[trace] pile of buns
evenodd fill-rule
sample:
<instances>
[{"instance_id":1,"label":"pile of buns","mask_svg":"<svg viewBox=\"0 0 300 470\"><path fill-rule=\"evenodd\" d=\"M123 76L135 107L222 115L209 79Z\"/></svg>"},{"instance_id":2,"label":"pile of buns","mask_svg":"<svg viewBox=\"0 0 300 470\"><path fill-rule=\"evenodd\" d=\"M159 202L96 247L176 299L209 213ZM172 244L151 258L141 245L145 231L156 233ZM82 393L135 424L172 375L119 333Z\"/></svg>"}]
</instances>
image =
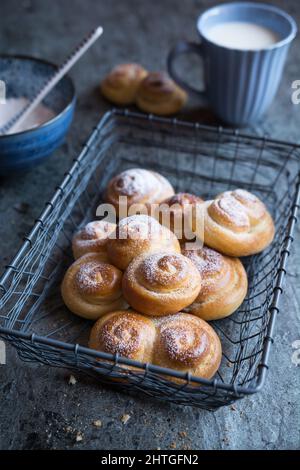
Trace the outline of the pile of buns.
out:
<instances>
[{"instance_id":1,"label":"pile of buns","mask_svg":"<svg viewBox=\"0 0 300 470\"><path fill-rule=\"evenodd\" d=\"M116 105L129 105L134 104L143 111L159 115L169 115L174 114L180 111L186 102L187 98L185 91L181 88L164 72L149 72L140 65L133 63L121 64L112 69L110 73L103 79L100 86L103 96Z\"/></svg>"},{"instance_id":2,"label":"pile of buns","mask_svg":"<svg viewBox=\"0 0 300 470\"><path fill-rule=\"evenodd\" d=\"M204 201L198 196L186 193L175 194L173 187L162 175L145 169L133 168L115 176L108 184L105 195L106 202L111 204L118 216L125 210L130 211L134 205L143 205L149 212L152 204L163 204L164 210L170 207L169 228L161 224L161 218L156 219L144 213L121 218L116 224L105 221L92 221L74 235L72 245L75 261L69 268L64 277L61 290L65 304L74 314L96 321L91 331L89 344L91 348L144 362L148 362L205 378L212 378L219 367L222 353L220 339L208 321L221 319L230 315L240 307L247 293L247 274L239 257L252 255L263 250L272 242L275 230L272 218L265 206L256 196L242 189L227 191L208 201ZM192 207L191 229L197 227L195 218L201 216L204 221L203 233L192 232L204 241L204 245L192 245L185 237L177 238L175 229L179 218L183 223L186 209Z\"/></svg>"}]
</instances>

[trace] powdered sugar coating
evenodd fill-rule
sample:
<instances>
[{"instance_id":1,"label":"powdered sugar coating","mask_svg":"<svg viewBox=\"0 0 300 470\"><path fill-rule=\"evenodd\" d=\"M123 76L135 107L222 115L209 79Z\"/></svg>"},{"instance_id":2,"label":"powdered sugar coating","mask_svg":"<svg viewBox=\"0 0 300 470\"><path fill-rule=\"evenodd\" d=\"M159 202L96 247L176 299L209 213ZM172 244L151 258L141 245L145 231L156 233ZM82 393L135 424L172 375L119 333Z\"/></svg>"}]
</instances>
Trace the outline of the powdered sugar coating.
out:
<instances>
[{"instance_id":1,"label":"powdered sugar coating","mask_svg":"<svg viewBox=\"0 0 300 470\"><path fill-rule=\"evenodd\" d=\"M175 210L180 206L184 207L184 206L202 203L203 201L201 198L193 194L187 193L176 193L169 198L162 202L165 204L167 204L172 210L172 206L175 205Z\"/></svg>"},{"instance_id":2,"label":"powdered sugar coating","mask_svg":"<svg viewBox=\"0 0 300 470\"><path fill-rule=\"evenodd\" d=\"M120 239L144 240L158 238L162 235L163 227L153 218L146 215L138 214L123 219L119 222L117 230L117 238Z\"/></svg>"},{"instance_id":3,"label":"powdered sugar coating","mask_svg":"<svg viewBox=\"0 0 300 470\"><path fill-rule=\"evenodd\" d=\"M217 201L218 207L220 208L224 215L228 216L234 225L237 226L244 227L249 225L249 220L247 214L244 209L242 205L232 196L223 197Z\"/></svg>"},{"instance_id":4,"label":"powdered sugar coating","mask_svg":"<svg viewBox=\"0 0 300 470\"><path fill-rule=\"evenodd\" d=\"M223 193L219 196L219 200L222 201L222 205L225 206L226 204L226 209L229 215L230 208L229 205L230 205L235 213L235 215L237 222L234 222L236 226L241 226L242 222L238 224L238 220L241 221L241 216L243 210L250 223L255 223L261 219L265 215L266 211L264 204L253 194L245 190L241 189L237 189L233 191L228 191ZM230 215L232 218L232 214L230 211ZM234 201L237 203L234 206Z\"/></svg>"},{"instance_id":5,"label":"powdered sugar coating","mask_svg":"<svg viewBox=\"0 0 300 470\"><path fill-rule=\"evenodd\" d=\"M151 202L161 202L156 200L156 198L161 192L163 187L165 187L172 192L172 188L168 181L161 175L157 173L145 169L137 168L136 168L126 170L113 178L108 187L108 196L114 200L118 200L119 196L126 196L136 202L143 201L146 196L150 198Z\"/></svg>"},{"instance_id":6,"label":"powdered sugar coating","mask_svg":"<svg viewBox=\"0 0 300 470\"><path fill-rule=\"evenodd\" d=\"M152 316L158 316L176 313L192 303L199 294L201 286L201 277L195 265L187 258L180 254L167 252L155 252L137 257L130 263L125 272L123 278L123 294L127 302L136 310Z\"/></svg>"},{"instance_id":7,"label":"powdered sugar coating","mask_svg":"<svg viewBox=\"0 0 300 470\"><path fill-rule=\"evenodd\" d=\"M260 202L258 198L253 194L248 191L241 189L237 189L233 191L232 190L231 195L232 195L242 202L242 201L246 201L250 203L255 203Z\"/></svg>"},{"instance_id":8,"label":"powdered sugar coating","mask_svg":"<svg viewBox=\"0 0 300 470\"><path fill-rule=\"evenodd\" d=\"M175 290L186 286L189 280L191 269L190 262L180 254L174 254L158 252L146 257L138 268L137 275L141 284L149 289L159 289L163 290L165 289L169 290L171 289Z\"/></svg>"},{"instance_id":9,"label":"powdered sugar coating","mask_svg":"<svg viewBox=\"0 0 300 470\"><path fill-rule=\"evenodd\" d=\"M153 190L157 181L154 174L147 170L136 168L130 169L123 172L114 179L112 184L112 188L116 190L120 195L129 196L131 197L138 194L140 195L144 195Z\"/></svg>"},{"instance_id":10,"label":"powdered sugar coating","mask_svg":"<svg viewBox=\"0 0 300 470\"><path fill-rule=\"evenodd\" d=\"M115 230L116 225L112 223L105 221L93 221L88 223L85 227L81 228L73 237L72 244L73 253L76 260L87 253L98 253L103 255L103 262L106 258L106 245L109 238Z\"/></svg>"},{"instance_id":11,"label":"powdered sugar coating","mask_svg":"<svg viewBox=\"0 0 300 470\"><path fill-rule=\"evenodd\" d=\"M142 347L143 341L143 330L145 327L144 321L136 315L131 313L122 313L118 315L115 315L106 322L101 329L99 335L99 341L103 349L107 352L114 354L118 353L119 354L126 357L131 357L138 349Z\"/></svg>"},{"instance_id":12,"label":"powdered sugar coating","mask_svg":"<svg viewBox=\"0 0 300 470\"><path fill-rule=\"evenodd\" d=\"M232 196L236 198L241 204L243 204L248 215L253 222L260 220L266 214L266 209L263 203L256 196L252 194L247 191L240 189L238 189L232 192Z\"/></svg>"},{"instance_id":13,"label":"powdered sugar coating","mask_svg":"<svg viewBox=\"0 0 300 470\"><path fill-rule=\"evenodd\" d=\"M105 221L93 221L88 223L85 227L81 229L79 233L79 237L83 240L106 240L115 227L115 224L110 223Z\"/></svg>"},{"instance_id":14,"label":"powdered sugar coating","mask_svg":"<svg viewBox=\"0 0 300 470\"><path fill-rule=\"evenodd\" d=\"M165 321L160 322L159 330L160 336L160 344L170 360L186 366L195 366L201 359L208 349L209 339L206 331L202 329L202 322L188 316L177 316L172 318L168 317Z\"/></svg>"},{"instance_id":15,"label":"powdered sugar coating","mask_svg":"<svg viewBox=\"0 0 300 470\"><path fill-rule=\"evenodd\" d=\"M221 272L224 267L224 258L221 254L214 250L205 246L199 249L193 250L189 250L183 249L182 254L190 259L196 266L198 270L203 278L209 277L216 274Z\"/></svg>"},{"instance_id":16,"label":"powdered sugar coating","mask_svg":"<svg viewBox=\"0 0 300 470\"><path fill-rule=\"evenodd\" d=\"M79 268L75 275L75 284L77 288L82 295L87 294L91 294L96 293L100 295L105 294L111 290L113 290L120 286L121 280L121 273L113 266L106 263L99 262L95 261L86 261L85 263L79 264Z\"/></svg>"}]
</instances>

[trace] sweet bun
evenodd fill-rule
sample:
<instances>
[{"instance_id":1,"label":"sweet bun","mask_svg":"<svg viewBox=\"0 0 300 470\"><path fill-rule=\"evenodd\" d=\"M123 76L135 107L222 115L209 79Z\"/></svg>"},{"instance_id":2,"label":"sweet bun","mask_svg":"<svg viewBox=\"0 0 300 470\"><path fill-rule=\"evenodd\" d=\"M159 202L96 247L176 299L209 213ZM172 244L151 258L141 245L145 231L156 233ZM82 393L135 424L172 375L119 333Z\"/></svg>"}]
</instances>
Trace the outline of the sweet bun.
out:
<instances>
[{"instance_id":1,"label":"sweet bun","mask_svg":"<svg viewBox=\"0 0 300 470\"><path fill-rule=\"evenodd\" d=\"M186 102L187 98L186 92L182 89L164 72L151 72L142 81L137 91L136 98L136 104L142 111L159 115L171 115L180 111Z\"/></svg>"},{"instance_id":2,"label":"sweet bun","mask_svg":"<svg viewBox=\"0 0 300 470\"><path fill-rule=\"evenodd\" d=\"M124 300L121 289L122 279L122 272L115 267L102 261L101 255L94 253L89 253L76 260L69 268L65 274L61 287L61 291L64 302L69 309L74 313L85 318L95 320L104 314L113 310L125 308L127 304Z\"/></svg>"},{"instance_id":3,"label":"sweet bun","mask_svg":"<svg viewBox=\"0 0 300 470\"><path fill-rule=\"evenodd\" d=\"M272 218L265 206L256 196L247 191L240 189L232 191L228 191L221 194L214 199L203 204L204 216L204 238L205 244L227 255L236 257L252 255L263 251L273 240L275 229Z\"/></svg>"},{"instance_id":4,"label":"sweet bun","mask_svg":"<svg viewBox=\"0 0 300 470\"><path fill-rule=\"evenodd\" d=\"M93 349L103 351L112 354L119 354L124 357L142 362L147 362L151 361L153 344L155 337L155 326L151 319L131 310L120 310L108 314L99 319L94 325L90 334L89 347Z\"/></svg>"},{"instance_id":5,"label":"sweet bun","mask_svg":"<svg viewBox=\"0 0 300 470\"><path fill-rule=\"evenodd\" d=\"M233 313L242 303L247 293L248 282L245 270L241 262L238 258L234 258L223 255L214 250L205 246L202 248L189 250L183 247L182 254L190 259L199 270L201 277L201 289L199 295L191 305L185 308L186 311L203 319L209 321L223 318Z\"/></svg>"},{"instance_id":6,"label":"sweet bun","mask_svg":"<svg viewBox=\"0 0 300 470\"><path fill-rule=\"evenodd\" d=\"M175 235L165 227L161 225L153 218L146 215L133 215L133 216L122 219L118 224L114 233L107 243L107 252L110 262L121 270L125 270L131 261L137 256L143 253L148 253L158 251L180 252L180 245Z\"/></svg>"},{"instance_id":7,"label":"sweet bun","mask_svg":"<svg viewBox=\"0 0 300 470\"><path fill-rule=\"evenodd\" d=\"M197 297L200 291L201 285L201 277L199 272L195 265L186 257L178 253L172 253L164 251L155 253L143 254L133 259L124 274L122 285L124 297L131 307L145 314L153 316L161 316L175 313L191 304Z\"/></svg>"},{"instance_id":8,"label":"sweet bun","mask_svg":"<svg viewBox=\"0 0 300 470\"><path fill-rule=\"evenodd\" d=\"M161 224L166 225L176 235L180 242L189 241L195 238L194 233L193 220L196 216L196 212L198 205L204 202L200 197L189 193L177 193L161 202L158 218Z\"/></svg>"},{"instance_id":9,"label":"sweet bun","mask_svg":"<svg viewBox=\"0 0 300 470\"><path fill-rule=\"evenodd\" d=\"M187 313L178 313L178 314L153 320L156 324L157 332L152 362L158 366L174 369L181 372L190 373L195 376L207 379L211 379L215 374L219 368L222 356L222 352L221 343L218 336L211 326L203 320ZM180 380L168 377L175 381L180 383Z\"/></svg>"},{"instance_id":10,"label":"sweet bun","mask_svg":"<svg viewBox=\"0 0 300 470\"><path fill-rule=\"evenodd\" d=\"M158 173L144 169L138 168L133 168L124 171L113 178L108 185L105 198L107 203L111 204L115 207L118 216L122 208L123 210L123 216L128 215L128 209L134 204L141 204L145 205L156 204L173 195L174 194L174 190L168 180Z\"/></svg>"},{"instance_id":11,"label":"sweet bun","mask_svg":"<svg viewBox=\"0 0 300 470\"><path fill-rule=\"evenodd\" d=\"M161 318L150 318L131 310L126 311L117 311L106 315L97 321L91 331L89 343L90 348L112 354L118 354L124 357L144 363L151 363L161 367L168 368L184 373L190 373L195 376L207 379L212 378L219 368L222 353L220 340L208 323L192 315L183 313ZM180 382L180 380L168 375L169 380Z\"/></svg>"},{"instance_id":12,"label":"sweet bun","mask_svg":"<svg viewBox=\"0 0 300 470\"><path fill-rule=\"evenodd\" d=\"M102 261L108 261L106 250L106 245L109 235L116 229L116 224L105 221L92 221L75 233L72 240L72 248L73 254L75 259L77 259L85 254L93 252L102 257Z\"/></svg>"},{"instance_id":13,"label":"sweet bun","mask_svg":"<svg viewBox=\"0 0 300 470\"><path fill-rule=\"evenodd\" d=\"M112 69L112 71L105 77L100 86L102 94L110 101L118 105L128 105L134 103L137 90L142 80L147 76L148 72L140 65L133 63L121 64Z\"/></svg>"}]
</instances>

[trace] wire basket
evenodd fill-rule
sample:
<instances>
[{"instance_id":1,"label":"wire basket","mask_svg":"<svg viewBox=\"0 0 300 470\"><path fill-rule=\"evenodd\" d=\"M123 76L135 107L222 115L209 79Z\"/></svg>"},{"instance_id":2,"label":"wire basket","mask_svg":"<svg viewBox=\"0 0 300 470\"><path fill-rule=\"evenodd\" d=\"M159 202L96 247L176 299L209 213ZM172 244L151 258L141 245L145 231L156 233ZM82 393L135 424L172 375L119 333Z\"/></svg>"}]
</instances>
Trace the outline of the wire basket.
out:
<instances>
[{"instance_id":1,"label":"wire basket","mask_svg":"<svg viewBox=\"0 0 300 470\"><path fill-rule=\"evenodd\" d=\"M274 326L286 268L299 201L299 161L300 146L259 137L243 135L233 131L124 111L114 110L104 116L59 186L13 261L6 269L0 281L0 336L14 345L22 359L70 369L92 375L101 381L123 390L141 393L170 402L213 410L261 389L265 379ZM111 177L123 170L132 167L150 168L160 172L169 179L177 191L188 191L207 199L223 191L239 187L252 191L266 203L276 222L276 234L273 244L262 253L243 260L249 279L248 296L238 311L228 318L213 322L213 326L221 338L223 353L221 367L213 380L207 380L149 364L143 364L119 356L91 350L86 345L92 323L71 314L63 304L60 293L60 284L67 267L72 263L71 236L78 227L95 218L96 209L101 201L101 195ZM183 379L178 383L171 381L169 376Z\"/></svg>"}]
</instances>

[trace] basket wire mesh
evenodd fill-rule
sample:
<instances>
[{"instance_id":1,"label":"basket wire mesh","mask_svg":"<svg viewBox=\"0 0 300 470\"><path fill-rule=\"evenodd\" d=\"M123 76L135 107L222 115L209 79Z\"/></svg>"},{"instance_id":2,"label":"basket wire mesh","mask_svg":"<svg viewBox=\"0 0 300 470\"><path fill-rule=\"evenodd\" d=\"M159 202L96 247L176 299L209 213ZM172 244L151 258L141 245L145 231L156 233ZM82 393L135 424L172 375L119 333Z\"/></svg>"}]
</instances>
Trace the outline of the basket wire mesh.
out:
<instances>
[{"instance_id":1,"label":"basket wire mesh","mask_svg":"<svg viewBox=\"0 0 300 470\"><path fill-rule=\"evenodd\" d=\"M127 391L133 391L171 402L213 410L259 390L263 384L268 366L268 359L279 302L299 203L299 145L241 134L221 128L216 128L125 111L113 110L104 116L77 158L34 226L14 260L6 269L0 281L0 336L17 348L20 357L26 361L37 361L51 366L64 367L92 375L101 381ZM91 350L86 346L91 323L72 315L63 304L60 294L60 284L65 271L72 262L71 241L74 231L94 218L103 192L110 178L124 169L133 167L150 168L160 172L169 179L177 191L188 191L207 199L225 190L239 187L252 191L266 203L275 220L276 232L274 243L262 253L242 260L246 268L249 280L249 290L244 303L232 316L212 323L222 342L223 354L221 366L214 379L209 381L149 364L143 364L121 357ZM180 384L170 381L170 376L182 379Z\"/></svg>"}]
</instances>

